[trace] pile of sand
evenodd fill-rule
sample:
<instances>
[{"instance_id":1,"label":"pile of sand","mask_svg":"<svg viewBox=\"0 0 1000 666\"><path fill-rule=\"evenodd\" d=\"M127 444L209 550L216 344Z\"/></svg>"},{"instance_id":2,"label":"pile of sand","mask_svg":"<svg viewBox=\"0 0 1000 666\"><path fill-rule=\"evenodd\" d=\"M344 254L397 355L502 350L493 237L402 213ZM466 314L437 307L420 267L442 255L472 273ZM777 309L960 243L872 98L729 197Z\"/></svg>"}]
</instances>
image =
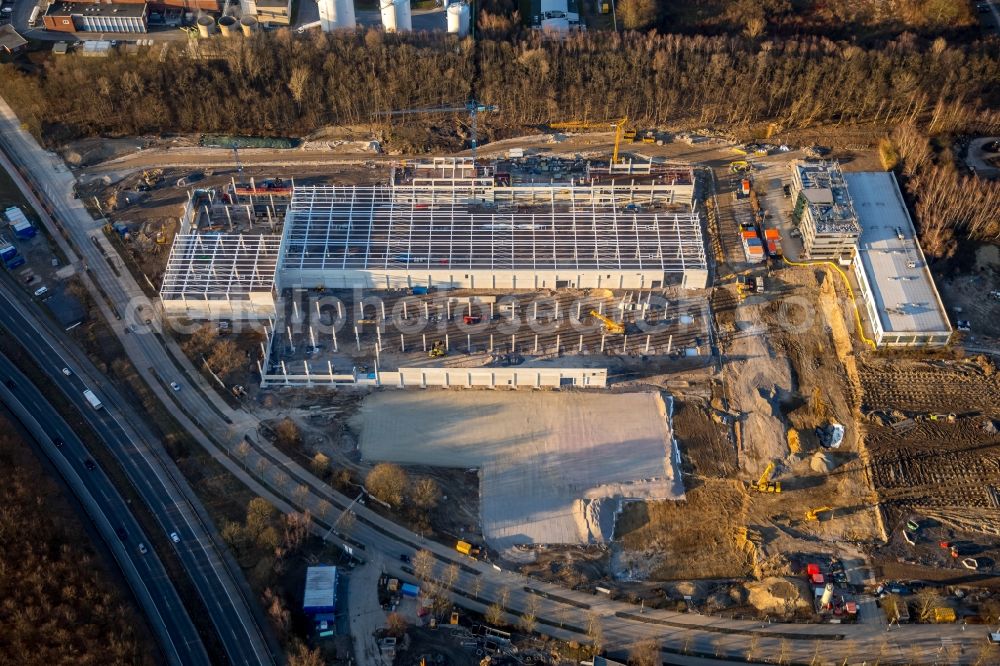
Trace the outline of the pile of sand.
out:
<instances>
[{"instance_id":1,"label":"pile of sand","mask_svg":"<svg viewBox=\"0 0 1000 666\"><path fill-rule=\"evenodd\" d=\"M762 612L775 615L784 615L793 613L798 610L808 610L812 608L811 592L805 581L795 578L788 578L770 577L758 582L751 582L746 584L749 604Z\"/></svg>"}]
</instances>

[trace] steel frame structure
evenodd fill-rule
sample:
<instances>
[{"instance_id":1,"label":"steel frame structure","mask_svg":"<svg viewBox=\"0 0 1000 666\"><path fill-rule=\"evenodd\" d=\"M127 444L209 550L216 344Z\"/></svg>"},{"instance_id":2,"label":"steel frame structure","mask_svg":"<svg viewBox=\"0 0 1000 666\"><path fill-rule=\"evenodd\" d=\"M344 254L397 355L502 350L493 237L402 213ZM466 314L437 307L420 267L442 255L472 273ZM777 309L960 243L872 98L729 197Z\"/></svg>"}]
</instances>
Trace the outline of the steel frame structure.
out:
<instances>
[{"instance_id":1,"label":"steel frame structure","mask_svg":"<svg viewBox=\"0 0 1000 666\"><path fill-rule=\"evenodd\" d=\"M280 245L280 235L200 234L178 234L174 240L167 263L160 294L163 301L184 300L214 300L218 301L249 300L251 292L271 294Z\"/></svg>"},{"instance_id":2,"label":"steel frame structure","mask_svg":"<svg viewBox=\"0 0 1000 666\"><path fill-rule=\"evenodd\" d=\"M555 186L546 188L548 202L538 202L539 192L525 193L538 204L530 212L500 211L495 203L464 199L469 189L434 184L399 187L313 186L296 188L285 221L278 270L365 271L457 270L462 269L498 271L657 271L667 274L707 268L699 217L696 213L624 212L625 202L632 203L631 195L618 199L615 188L591 186Z\"/></svg>"}]
</instances>

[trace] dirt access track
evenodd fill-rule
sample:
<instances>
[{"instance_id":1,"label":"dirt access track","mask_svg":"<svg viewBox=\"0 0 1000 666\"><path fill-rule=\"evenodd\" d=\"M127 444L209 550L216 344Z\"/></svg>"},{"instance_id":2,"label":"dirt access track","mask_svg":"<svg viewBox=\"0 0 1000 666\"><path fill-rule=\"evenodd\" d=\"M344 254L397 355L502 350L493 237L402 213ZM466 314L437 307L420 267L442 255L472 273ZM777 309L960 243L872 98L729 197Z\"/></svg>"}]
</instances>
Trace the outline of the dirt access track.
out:
<instances>
[{"instance_id":1,"label":"dirt access track","mask_svg":"<svg viewBox=\"0 0 1000 666\"><path fill-rule=\"evenodd\" d=\"M592 543L610 540L621 499L679 499L684 498L668 421L668 404L659 393L594 394L573 392L403 391L377 393L366 398L352 422L364 458L430 466L480 468L483 534L492 546L502 549L523 543Z\"/></svg>"}]
</instances>

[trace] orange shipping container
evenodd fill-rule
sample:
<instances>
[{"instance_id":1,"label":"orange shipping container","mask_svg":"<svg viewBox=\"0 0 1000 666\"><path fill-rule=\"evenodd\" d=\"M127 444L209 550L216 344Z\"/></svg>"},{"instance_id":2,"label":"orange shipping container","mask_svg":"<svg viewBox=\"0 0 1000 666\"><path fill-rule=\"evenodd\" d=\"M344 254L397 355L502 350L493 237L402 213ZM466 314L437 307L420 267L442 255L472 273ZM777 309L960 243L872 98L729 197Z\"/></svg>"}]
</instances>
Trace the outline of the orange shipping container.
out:
<instances>
[{"instance_id":1,"label":"orange shipping container","mask_svg":"<svg viewBox=\"0 0 1000 666\"><path fill-rule=\"evenodd\" d=\"M780 232L776 229L765 229L765 238L769 240L780 240Z\"/></svg>"}]
</instances>

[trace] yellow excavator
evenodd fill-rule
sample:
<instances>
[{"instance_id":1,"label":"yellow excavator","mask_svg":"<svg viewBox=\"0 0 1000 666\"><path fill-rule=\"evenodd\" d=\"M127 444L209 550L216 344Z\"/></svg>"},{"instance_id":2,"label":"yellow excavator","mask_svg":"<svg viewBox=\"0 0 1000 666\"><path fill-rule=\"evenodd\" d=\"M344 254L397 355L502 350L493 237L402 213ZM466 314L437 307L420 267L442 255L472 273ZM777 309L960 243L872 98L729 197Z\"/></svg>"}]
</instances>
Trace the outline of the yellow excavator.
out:
<instances>
[{"instance_id":1,"label":"yellow excavator","mask_svg":"<svg viewBox=\"0 0 1000 666\"><path fill-rule=\"evenodd\" d=\"M602 322L602 327L605 332L611 334L625 334L625 327L623 323L619 323L595 310L591 310L588 314Z\"/></svg>"},{"instance_id":2,"label":"yellow excavator","mask_svg":"<svg viewBox=\"0 0 1000 666\"><path fill-rule=\"evenodd\" d=\"M448 354L441 341L434 341L430 350L428 350L428 357L432 358L442 357Z\"/></svg>"},{"instance_id":3,"label":"yellow excavator","mask_svg":"<svg viewBox=\"0 0 1000 666\"><path fill-rule=\"evenodd\" d=\"M833 508L828 506L810 509L805 512L805 521L819 521L819 514L833 510Z\"/></svg>"},{"instance_id":4,"label":"yellow excavator","mask_svg":"<svg viewBox=\"0 0 1000 666\"><path fill-rule=\"evenodd\" d=\"M616 165L619 161L619 152L621 143L624 137L633 142L636 136L636 131L632 129L625 129L628 122L628 117L624 117L618 120L600 121L595 122L585 121L574 121L551 123L548 125L553 129L574 131L613 128L615 132L614 146L611 163Z\"/></svg>"},{"instance_id":5,"label":"yellow excavator","mask_svg":"<svg viewBox=\"0 0 1000 666\"><path fill-rule=\"evenodd\" d=\"M760 492L769 493L781 493L781 486L780 482L770 480L776 466L772 460L768 465L756 483L751 487Z\"/></svg>"}]
</instances>

